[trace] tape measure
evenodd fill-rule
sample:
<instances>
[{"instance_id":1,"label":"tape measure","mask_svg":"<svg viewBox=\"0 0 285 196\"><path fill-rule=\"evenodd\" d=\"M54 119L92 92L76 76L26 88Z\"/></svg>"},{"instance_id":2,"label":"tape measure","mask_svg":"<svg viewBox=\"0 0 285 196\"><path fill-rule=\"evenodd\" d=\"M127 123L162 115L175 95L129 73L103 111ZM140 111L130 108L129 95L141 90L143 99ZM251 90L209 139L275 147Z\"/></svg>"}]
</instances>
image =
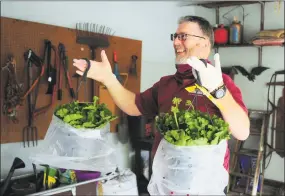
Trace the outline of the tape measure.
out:
<instances>
[{"instance_id":1,"label":"tape measure","mask_svg":"<svg viewBox=\"0 0 285 196\"><path fill-rule=\"evenodd\" d=\"M197 88L198 89L212 102L221 110L223 109L222 105L216 101L216 99L203 87L197 84L193 85L195 86L191 86L184 88L190 93L197 92Z\"/></svg>"}]
</instances>

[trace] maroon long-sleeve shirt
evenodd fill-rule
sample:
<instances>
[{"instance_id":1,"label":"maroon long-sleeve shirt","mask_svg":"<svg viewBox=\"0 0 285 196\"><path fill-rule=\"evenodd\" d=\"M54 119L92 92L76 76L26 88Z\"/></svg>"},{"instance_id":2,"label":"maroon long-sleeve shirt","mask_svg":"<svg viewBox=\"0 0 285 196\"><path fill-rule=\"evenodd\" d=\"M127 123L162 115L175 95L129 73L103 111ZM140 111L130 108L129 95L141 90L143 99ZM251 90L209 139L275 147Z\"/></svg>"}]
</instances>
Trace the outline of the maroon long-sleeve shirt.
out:
<instances>
[{"instance_id":1,"label":"maroon long-sleeve shirt","mask_svg":"<svg viewBox=\"0 0 285 196\"><path fill-rule=\"evenodd\" d=\"M185 108L185 100L193 100L196 95L195 101L193 103L195 109L222 117L222 116L219 110L206 96L202 95L198 95L195 93L190 93L184 89L187 87L194 85L196 81L192 73L190 66L183 65L177 68L177 72L173 75L170 75L163 77L150 88L141 93L136 94L135 102L141 114L149 117L154 118L157 114L161 113L171 112L172 100L174 97L178 97L182 99L180 106ZM236 86L231 78L227 75L224 74L222 75L224 83L229 91L232 95L236 102L247 112L248 111L243 101L242 96L240 89ZM152 154L152 158L153 158L160 142L163 136L156 130ZM230 157L229 148L227 148L224 161L224 165L225 169L229 171L229 159Z\"/></svg>"}]
</instances>

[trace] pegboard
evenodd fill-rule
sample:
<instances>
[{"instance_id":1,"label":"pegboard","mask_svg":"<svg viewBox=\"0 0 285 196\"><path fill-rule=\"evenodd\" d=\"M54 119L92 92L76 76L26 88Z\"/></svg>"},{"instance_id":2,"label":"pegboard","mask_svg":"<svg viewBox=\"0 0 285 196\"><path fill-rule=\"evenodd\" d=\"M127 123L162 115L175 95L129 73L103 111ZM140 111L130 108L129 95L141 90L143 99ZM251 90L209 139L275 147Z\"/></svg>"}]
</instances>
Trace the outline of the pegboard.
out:
<instances>
[{"instance_id":1,"label":"pegboard","mask_svg":"<svg viewBox=\"0 0 285 196\"><path fill-rule=\"evenodd\" d=\"M27 89L27 75L25 71L25 66L24 53L30 49L34 51L37 56L43 57L44 51L44 40L50 40L53 45L57 48L59 43L63 43L66 49L66 54L69 60L68 63L69 71L71 76L75 73L75 69L71 63L74 58L87 58L91 59L91 52L88 46L76 43L77 30L73 29L56 26L33 22L15 19L11 18L1 17L1 67L5 66L9 54L13 55L16 61L16 69L17 79L19 83L23 84L24 88L24 93ZM136 40L114 36L109 36L110 47L104 49L113 68L113 51L117 52L119 68L120 73L128 73L131 62L131 56L135 54L138 58L136 64L137 75L135 76L129 74L128 79L125 87L135 93L140 92L141 66L141 55L142 43L140 40ZM20 121L16 124L11 121L4 115L2 109L4 97L4 89L7 78L4 70L1 69L1 143L22 142L22 131L24 127L28 125L28 114L27 99L23 101L23 105L18 110L17 117ZM63 77L62 91L63 96L61 101L56 98L53 107L49 109L46 113L40 114L34 121L34 125L38 130L38 140L43 139L50 123L54 110L57 105L71 102L72 100L69 94L68 87L65 83L65 78ZM81 87L79 93L78 101L92 101L93 95L99 96L101 102L105 102L119 116L119 109L115 107L110 95L104 93L103 99L99 93L100 85L96 81L93 91L91 88L91 80L89 79L86 86ZM48 85L45 81L41 82L36 107L38 108L46 105L50 102L51 96L46 94ZM100 53L101 49L99 47L96 51L96 60L101 61ZM77 78L71 78L74 91L77 87ZM111 131L116 131L114 127L119 123L119 119L112 123L112 127ZM85 95L85 87L87 90L87 95Z\"/></svg>"}]
</instances>

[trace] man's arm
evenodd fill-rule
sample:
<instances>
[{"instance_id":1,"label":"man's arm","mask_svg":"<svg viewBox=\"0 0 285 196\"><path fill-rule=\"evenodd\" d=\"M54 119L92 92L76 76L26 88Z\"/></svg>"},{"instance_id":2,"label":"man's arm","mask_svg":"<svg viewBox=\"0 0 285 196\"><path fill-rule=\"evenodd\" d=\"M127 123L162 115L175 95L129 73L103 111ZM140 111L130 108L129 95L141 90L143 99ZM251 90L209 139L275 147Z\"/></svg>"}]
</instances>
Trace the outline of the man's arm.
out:
<instances>
[{"instance_id":1,"label":"man's arm","mask_svg":"<svg viewBox=\"0 0 285 196\"><path fill-rule=\"evenodd\" d=\"M250 123L246 108L245 107L242 101L242 96L240 91L231 80L228 76L223 75L224 81L227 88L226 94L223 98L215 100L224 108L220 111L225 121L229 124L231 132L234 137L239 140L245 140L248 138L250 130Z\"/></svg>"},{"instance_id":2,"label":"man's arm","mask_svg":"<svg viewBox=\"0 0 285 196\"><path fill-rule=\"evenodd\" d=\"M126 113L131 116L135 116L144 115L150 117L157 115L158 109L158 90L159 82L155 83L154 85L143 92L139 93L136 94L124 88L116 78L117 77L112 77L111 79L107 80L104 83L112 97L116 105L122 110Z\"/></svg>"},{"instance_id":3,"label":"man's arm","mask_svg":"<svg viewBox=\"0 0 285 196\"><path fill-rule=\"evenodd\" d=\"M131 116L137 116L141 115L141 113L138 108L135 102L135 97L136 97L135 93L132 92L123 87L120 82L115 78L117 77L111 77L104 83L108 90L112 98L117 106L123 111L127 114Z\"/></svg>"},{"instance_id":4,"label":"man's arm","mask_svg":"<svg viewBox=\"0 0 285 196\"><path fill-rule=\"evenodd\" d=\"M131 116L148 115L154 115L157 111L157 95L156 97L157 88L148 88L145 92L136 94L124 88L116 78L112 72L111 66L109 62L106 54L104 50L102 50L101 53L102 62L90 61L91 66L87 73L87 77L95 80L104 84L107 88L112 98L117 106L123 111L127 114ZM73 65L77 68L76 73L82 76L86 70L87 66L86 60L80 59L73 59Z\"/></svg>"}]
</instances>

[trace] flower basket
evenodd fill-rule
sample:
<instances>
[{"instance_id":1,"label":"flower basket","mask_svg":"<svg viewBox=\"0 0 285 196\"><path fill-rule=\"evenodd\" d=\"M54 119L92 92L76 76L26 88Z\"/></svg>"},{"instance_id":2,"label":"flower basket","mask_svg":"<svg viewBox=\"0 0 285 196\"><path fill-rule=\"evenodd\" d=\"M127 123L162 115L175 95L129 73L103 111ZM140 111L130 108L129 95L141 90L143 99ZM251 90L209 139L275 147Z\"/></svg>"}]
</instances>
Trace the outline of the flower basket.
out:
<instances>
[{"instance_id":1,"label":"flower basket","mask_svg":"<svg viewBox=\"0 0 285 196\"><path fill-rule=\"evenodd\" d=\"M180 111L178 107L181 102L180 98L173 98L173 106L170 113L159 114L156 118L155 124L158 130L163 136L155 155L153 162L153 173L148 188L150 195L225 195L224 190L228 183L228 173L223 165L227 146L227 141L230 137L229 126L222 118L195 110L190 100L185 102L188 109Z\"/></svg>"},{"instance_id":2,"label":"flower basket","mask_svg":"<svg viewBox=\"0 0 285 196\"><path fill-rule=\"evenodd\" d=\"M110 133L110 121L117 119L112 114L105 104L97 104L98 98L94 97L94 103L79 103L75 101L71 103L58 106L55 111L45 137L43 141L40 144L37 152L30 157L35 164L47 164L54 167L68 169L107 172L113 171L117 168L114 152L114 148L107 138Z\"/></svg>"}]
</instances>

